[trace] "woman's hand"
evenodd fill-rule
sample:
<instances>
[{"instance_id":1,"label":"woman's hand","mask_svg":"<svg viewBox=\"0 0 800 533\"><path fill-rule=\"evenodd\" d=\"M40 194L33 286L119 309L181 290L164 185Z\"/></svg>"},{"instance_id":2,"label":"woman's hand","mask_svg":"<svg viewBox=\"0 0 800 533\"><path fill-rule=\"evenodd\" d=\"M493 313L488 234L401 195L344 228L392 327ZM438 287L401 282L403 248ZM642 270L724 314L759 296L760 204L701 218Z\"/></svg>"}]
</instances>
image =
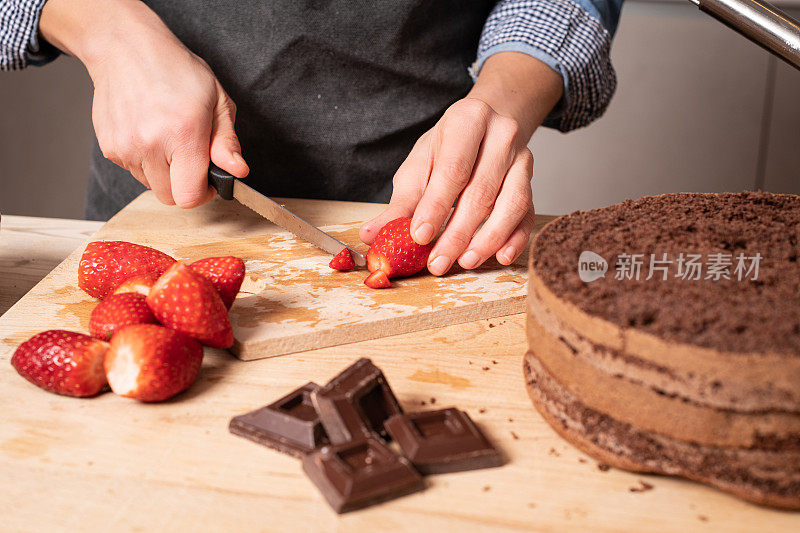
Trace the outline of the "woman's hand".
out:
<instances>
[{"instance_id":1,"label":"woman's hand","mask_svg":"<svg viewBox=\"0 0 800 533\"><path fill-rule=\"evenodd\" d=\"M207 175L209 160L237 177L245 177L248 172L234 128L236 108L206 63L186 48L145 4L136 0L49 0L42 12L40 30L45 38L60 48L77 56L87 68L94 84L92 119L99 144L104 156L132 173L135 178L154 191L160 202L188 208L203 204L214 197L214 191L208 184Z\"/></svg>"},{"instance_id":2,"label":"woman's hand","mask_svg":"<svg viewBox=\"0 0 800 533\"><path fill-rule=\"evenodd\" d=\"M560 76L541 62L523 54L510 52L497 54L487 61L475 86L468 96L452 105L435 126L421 137L395 175L393 193L388 210L361 227L361 239L369 243L383 224L397 217L412 216L411 233L416 242L423 244L431 242L444 224L444 228L430 255L428 270L435 275L445 274L456 260L465 269L473 269L495 254L500 264L511 264L527 245L534 223L531 183L533 171L533 157L526 145L532 133L561 97L562 88Z\"/></svg>"}]
</instances>

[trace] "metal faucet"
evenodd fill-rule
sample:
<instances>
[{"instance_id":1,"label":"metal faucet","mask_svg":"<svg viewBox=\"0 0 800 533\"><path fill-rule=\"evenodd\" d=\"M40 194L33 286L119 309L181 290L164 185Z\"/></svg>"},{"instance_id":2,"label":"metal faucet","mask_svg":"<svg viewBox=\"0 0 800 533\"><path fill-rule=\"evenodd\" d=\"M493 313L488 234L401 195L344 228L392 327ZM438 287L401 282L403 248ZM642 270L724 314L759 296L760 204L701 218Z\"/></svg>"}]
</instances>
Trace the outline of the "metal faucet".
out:
<instances>
[{"instance_id":1,"label":"metal faucet","mask_svg":"<svg viewBox=\"0 0 800 533\"><path fill-rule=\"evenodd\" d=\"M771 4L763 0L688 0L701 10L725 24L800 70L800 23Z\"/></svg>"}]
</instances>

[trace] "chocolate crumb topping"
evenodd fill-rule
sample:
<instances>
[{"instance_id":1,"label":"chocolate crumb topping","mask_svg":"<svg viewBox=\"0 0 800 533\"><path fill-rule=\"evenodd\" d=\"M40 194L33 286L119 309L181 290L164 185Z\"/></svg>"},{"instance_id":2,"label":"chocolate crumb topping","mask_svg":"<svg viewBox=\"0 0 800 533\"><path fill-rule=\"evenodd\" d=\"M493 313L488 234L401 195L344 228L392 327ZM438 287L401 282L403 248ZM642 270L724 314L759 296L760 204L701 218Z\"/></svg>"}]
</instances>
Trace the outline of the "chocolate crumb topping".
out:
<instances>
[{"instance_id":1,"label":"chocolate crumb topping","mask_svg":"<svg viewBox=\"0 0 800 533\"><path fill-rule=\"evenodd\" d=\"M761 192L715 194L685 193L648 197L586 212L576 212L555 220L539 235L532 251L534 269L551 291L590 314L602 317L621 327L634 327L667 339L721 350L741 352L773 352L800 355L800 196ZM609 264L606 276L586 284L578 277L578 258L583 251L591 251L603 257ZM620 254L643 254L641 279L614 279ZM677 278L677 261L681 253L702 255L701 280ZM709 254L730 255L729 279L706 279ZM749 258L760 254L757 280L752 272L740 281L734 273L739 253ZM646 281L651 255L671 260L665 281L659 271Z\"/></svg>"}]
</instances>

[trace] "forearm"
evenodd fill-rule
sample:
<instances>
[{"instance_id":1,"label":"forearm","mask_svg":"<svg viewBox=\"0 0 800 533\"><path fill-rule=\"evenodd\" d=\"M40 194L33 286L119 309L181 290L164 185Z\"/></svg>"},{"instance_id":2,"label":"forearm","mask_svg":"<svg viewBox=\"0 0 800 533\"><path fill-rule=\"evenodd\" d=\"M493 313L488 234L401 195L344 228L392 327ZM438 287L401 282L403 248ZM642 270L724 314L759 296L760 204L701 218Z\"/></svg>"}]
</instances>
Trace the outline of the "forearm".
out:
<instances>
[{"instance_id":1,"label":"forearm","mask_svg":"<svg viewBox=\"0 0 800 533\"><path fill-rule=\"evenodd\" d=\"M156 14L140 0L48 0L42 11L39 27L40 35L62 51L74 56L85 64L91 75L93 66L101 64L110 56L121 49L126 43L133 44L131 49L144 48L161 38L169 39L179 45L181 44Z\"/></svg>"},{"instance_id":2,"label":"forearm","mask_svg":"<svg viewBox=\"0 0 800 533\"><path fill-rule=\"evenodd\" d=\"M519 138L527 143L533 133L542 123L561 98L563 93L563 81L561 75L542 62L526 54L517 52L500 52L489 57L481 68L477 81L468 96L482 100L491 106L497 113L514 119L518 123L520 130Z\"/></svg>"}]
</instances>

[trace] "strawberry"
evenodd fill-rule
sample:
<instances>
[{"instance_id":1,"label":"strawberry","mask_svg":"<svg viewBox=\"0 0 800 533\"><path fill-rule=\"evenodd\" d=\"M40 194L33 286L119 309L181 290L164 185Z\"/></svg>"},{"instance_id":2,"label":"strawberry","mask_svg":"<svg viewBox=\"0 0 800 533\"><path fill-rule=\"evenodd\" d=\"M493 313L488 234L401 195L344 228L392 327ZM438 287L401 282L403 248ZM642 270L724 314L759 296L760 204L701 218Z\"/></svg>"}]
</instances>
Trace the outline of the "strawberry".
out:
<instances>
[{"instance_id":1,"label":"strawberry","mask_svg":"<svg viewBox=\"0 0 800 533\"><path fill-rule=\"evenodd\" d=\"M113 294L134 293L138 293L147 296L152 286L160 276L160 274L150 273L133 276L125 280L113 290Z\"/></svg>"},{"instance_id":2,"label":"strawberry","mask_svg":"<svg viewBox=\"0 0 800 533\"><path fill-rule=\"evenodd\" d=\"M189 265L190 268L210 281L219 294L226 308L230 309L238 293L244 279L245 271L245 267L244 262L239 258L230 256L228 257L214 257L201 259Z\"/></svg>"},{"instance_id":3,"label":"strawberry","mask_svg":"<svg viewBox=\"0 0 800 533\"><path fill-rule=\"evenodd\" d=\"M389 278L385 272L381 270L377 270L373 272L365 279L364 284L373 289L378 289L389 288L391 285Z\"/></svg>"},{"instance_id":4,"label":"strawberry","mask_svg":"<svg viewBox=\"0 0 800 533\"><path fill-rule=\"evenodd\" d=\"M355 264L353 260L349 250L347 248L343 248L337 255L333 257L329 264L330 268L340 271L345 272L353 270Z\"/></svg>"},{"instance_id":5,"label":"strawberry","mask_svg":"<svg viewBox=\"0 0 800 533\"><path fill-rule=\"evenodd\" d=\"M176 261L173 258L157 250L144 246L122 241L96 241L88 244L80 260L78 271L78 286L91 296L102 299L112 292L118 285L127 279L142 274L150 274L159 276Z\"/></svg>"},{"instance_id":6,"label":"strawberry","mask_svg":"<svg viewBox=\"0 0 800 533\"><path fill-rule=\"evenodd\" d=\"M381 228L370 247L366 257L367 261L367 267L371 273L381 269L389 278L414 275L426 267L428 257L432 249L433 244L419 245L413 240L410 234L410 218L402 217L389 222Z\"/></svg>"},{"instance_id":7,"label":"strawberry","mask_svg":"<svg viewBox=\"0 0 800 533\"><path fill-rule=\"evenodd\" d=\"M195 340L177 331L153 324L140 324L124 327L117 331L112 338L105 359L104 368L111 390L121 396L132 398L145 402L155 402L167 399L189 388L197 378L203 358L203 347Z\"/></svg>"},{"instance_id":8,"label":"strawberry","mask_svg":"<svg viewBox=\"0 0 800 533\"><path fill-rule=\"evenodd\" d=\"M61 330L50 330L35 335L18 347L11 359L11 364L21 376L42 389L59 394L80 397L97 395L106 385L106 378L103 369L103 362L108 343L80 333Z\"/></svg>"},{"instance_id":9,"label":"strawberry","mask_svg":"<svg viewBox=\"0 0 800 533\"><path fill-rule=\"evenodd\" d=\"M95 307L90 315L89 328L90 335L107 341L115 330L128 325L144 323L156 323L156 318L147 305L145 296L139 293L129 292L118 294L113 294L109 296Z\"/></svg>"},{"instance_id":10,"label":"strawberry","mask_svg":"<svg viewBox=\"0 0 800 533\"><path fill-rule=\"evenodd\" d=\"M159 322L168 327L182 332L209 346L219 348L229 348L233 343L233 334L224 303L212 284L204 277L180 262L176 262L157 281L146 298L147 303Z\"/></svg>"}]
</instances>

